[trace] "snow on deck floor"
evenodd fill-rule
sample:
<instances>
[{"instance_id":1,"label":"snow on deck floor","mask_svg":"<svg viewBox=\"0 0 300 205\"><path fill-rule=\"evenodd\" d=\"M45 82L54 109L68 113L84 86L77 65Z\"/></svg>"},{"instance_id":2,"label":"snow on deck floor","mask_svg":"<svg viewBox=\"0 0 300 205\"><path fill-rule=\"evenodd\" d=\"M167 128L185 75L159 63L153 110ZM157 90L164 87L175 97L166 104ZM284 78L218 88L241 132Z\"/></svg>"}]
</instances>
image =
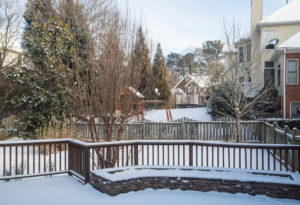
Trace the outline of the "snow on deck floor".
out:
<instances>
[{"instance_id":1,"label":"snow on deck floor","mask_svg":"<svg viewBox=\"0 0 300 205\"><path fill-rule=\"evenodd\" d=\"M73 178L69 176L57 176L49 178L28 179L21 181L0 182L0 205L7 205L65 205L69 204L74 205L82 205L107 204L112 205L116 204L129 205L154 205L163 205L170 204L175 205L190 204L225 205L243 204L244 205L275 205L288 204L290 205L299 204L300 202L296 200L271 198L266 196L252 196L245 194L233 194L213 192L201 192L193 191L169 190L165 189L161 190L156 190L148 189L143 191L133 192L112 197L102 193L93 188L89 185L84 185Z\"/></svg>"},{"instance_id":2,"label":"snow on deck floor","mask_svg":"<svg viewBox=\"0 0 300 205\"><path fill-rule=\"evenodd\" d=\"M191 108L175 109L171 109L171 113L173 117L174 121L175 120L185 117L198 121L212 121L211 115L207 114L207 109L206 107L202 107L200 108ZM162 110L152 110L146 113L145 115L145 119L158 122L164 121L162 122L167 122L166 112L165 109L160 109Z\"/></svg>"}]
</instances>

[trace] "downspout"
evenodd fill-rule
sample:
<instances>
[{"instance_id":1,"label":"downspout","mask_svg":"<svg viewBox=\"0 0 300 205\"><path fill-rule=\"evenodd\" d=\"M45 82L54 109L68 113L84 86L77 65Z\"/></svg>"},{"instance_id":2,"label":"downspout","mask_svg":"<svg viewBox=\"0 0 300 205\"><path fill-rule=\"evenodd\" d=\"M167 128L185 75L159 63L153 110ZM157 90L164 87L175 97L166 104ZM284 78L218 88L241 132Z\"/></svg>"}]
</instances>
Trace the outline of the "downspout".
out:
<instances>
[{"instance_id":1,"label":"downspout","mask_svg":"<svg viewBox=\"0 0 300 205\"><path fill-rule=\"evenodd\" d=\"M283 62L283 118L286 118L286 48L284 49Z\"/></svg>"}]
</instances>

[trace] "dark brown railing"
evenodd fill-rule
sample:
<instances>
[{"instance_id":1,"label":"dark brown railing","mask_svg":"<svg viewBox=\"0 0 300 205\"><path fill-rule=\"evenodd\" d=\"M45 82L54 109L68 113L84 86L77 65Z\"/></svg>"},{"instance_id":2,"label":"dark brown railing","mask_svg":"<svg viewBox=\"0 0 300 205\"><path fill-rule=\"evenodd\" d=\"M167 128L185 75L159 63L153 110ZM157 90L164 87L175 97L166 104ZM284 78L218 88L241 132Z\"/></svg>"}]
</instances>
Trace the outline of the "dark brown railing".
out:
<instances>
[{"instance_id":1,"label":"dark brown railing","mask_svg":"<svg viewBox=\"0 0 300 205\"><path fill-rule=\"evenodd\" d=\"M274 171L300 172L300 145L258 144L248 144L208 142L196 141L140 141L142 140L98 143L85 143L77 140L69 139L52 140L0 143L0 179L6 179L67 173L77 176L86 182L89 182L90 171L93 170L114 167L119 167L140 165L151 166L194 166L243 169Z\"/></svg>"},{"instance_id":2,"label":"dark brown railing","mask_svg":"<svg viewBox=\"0 0 300 205\"><path fill-rule=\"evenodd\" d=\"M12 178L19 178L26 177L34 175L41 175L56 174L68 172L69 169L67 164L68 160L69 141L66 139L62 140L45 140L35 141L13 142L0 142L0 179L3 178L7 179Z\"/></svg>"}]
</instances>

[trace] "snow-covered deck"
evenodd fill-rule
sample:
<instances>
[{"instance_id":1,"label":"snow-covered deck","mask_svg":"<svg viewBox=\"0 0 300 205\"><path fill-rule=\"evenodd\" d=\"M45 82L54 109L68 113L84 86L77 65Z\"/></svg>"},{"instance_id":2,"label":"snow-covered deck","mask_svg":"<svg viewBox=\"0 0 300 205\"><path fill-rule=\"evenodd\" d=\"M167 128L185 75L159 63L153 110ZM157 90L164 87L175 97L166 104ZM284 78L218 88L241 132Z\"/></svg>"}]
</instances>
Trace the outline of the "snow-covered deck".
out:
<instances>
[{"instance_id":1,"label":"snow-covered deck","mask_svg":"<svg viewBox=\"0 0 300 205\"><path fill-rule=\"evenodd\" d=\"M285 204L294 205L299 204L299 201L287 199L276 199L261 195L253 196L246 194L233 194L214 192L183 191L179 190L168 190L164 189L160 190L155 190L149 189L142 191L123 194L113 197L109 196L98 191L88 184L84 185L72 177L68 176L57 176L49 178L41 178L29 179L20 181L0 182L0 205L16 205L20 204L25 205L60 205L73 204L71 205L96 204L107 204L112 205L116 204L129 205L154 205L161 205L170 204L174 205L191 204L200 204L220 205L218 204L227 205L239 204L248 205L278 205Z\"/></svg>"}]
</instances>

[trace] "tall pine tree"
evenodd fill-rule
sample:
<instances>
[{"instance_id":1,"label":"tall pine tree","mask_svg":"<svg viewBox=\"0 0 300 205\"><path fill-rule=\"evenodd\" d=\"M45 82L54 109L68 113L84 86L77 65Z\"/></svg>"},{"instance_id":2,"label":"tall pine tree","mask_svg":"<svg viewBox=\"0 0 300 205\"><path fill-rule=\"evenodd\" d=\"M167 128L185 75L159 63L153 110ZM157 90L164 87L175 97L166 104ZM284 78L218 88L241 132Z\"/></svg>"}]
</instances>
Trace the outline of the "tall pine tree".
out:
<instances>
[{"instance_id":1,"label":"tall pine tree","mask_svg":"<svg viewBox=\"0 0 300 205\"><path fill-rule=\"evenodd\" d=\"M140 81L138 88L139 91L144 95L146 99L154 99L155 97L155 89L153 79L151 60L150 59L148 46L146 42L142 27L140 26L138 30L137 35L135 46L133 51L131 61L129 65L133 67L131 75L131 78L139 79Z\"/></svg>"},{"instance_id":2,"label":"tall pine tree","mask_svg":"<svg viewBox=\"0 0 300 205\"><path fill-rule=\"evenodd\" d=\"M158 93L158 99L168 101L170 94L170 90L167 79L167 69L165 59L163 55L162 49L160 44L158 44L154 58L153 67L153 73L155 84L156 89L157 87Z\"/></svg>"},{"instance_id":3,"label":"tall pine tree","mask_svg":"<svg viewBox=\"0 0 300 205\"><path fill-rule=\"evenodd\" d=\"M47 127L53 118L63 120L67 106L63 97L65 90L63 85L67 80L65 75L68 71L69 67L65 64L64 59L68 59L72 54L70 47L72 39L72 35L70 30L70 26L66 24L57 16L50 0L29 0L26 6L26 10L24 14L25 26L22 45L25 51L25 54L28 60L28 67L23 69L17 70L16 81L29 87L31 91L31 95L23 95L22 97L15 99L16 105L27 105L30 111L20 122L20 126L23 132L23 137L36 137L36 133L38 129Z\"/></svg>"}]
</instances>

